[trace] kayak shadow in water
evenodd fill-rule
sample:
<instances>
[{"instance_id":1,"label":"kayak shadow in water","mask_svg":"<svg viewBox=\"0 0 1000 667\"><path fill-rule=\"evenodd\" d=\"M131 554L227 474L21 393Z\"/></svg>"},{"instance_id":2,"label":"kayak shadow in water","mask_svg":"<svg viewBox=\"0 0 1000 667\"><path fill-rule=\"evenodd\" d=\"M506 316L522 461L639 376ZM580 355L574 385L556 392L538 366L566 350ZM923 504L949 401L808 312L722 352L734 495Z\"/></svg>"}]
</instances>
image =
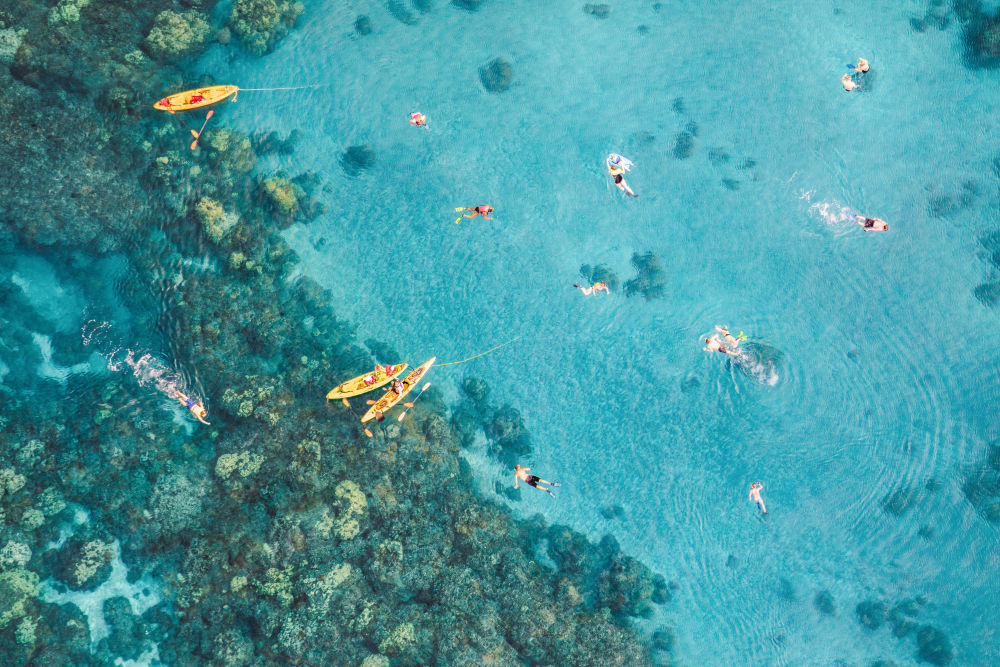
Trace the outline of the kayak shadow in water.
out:
<instances>
[{"instance_id":1,"label":"kayak shadow in water","mask_svg":"<svg viewBox=\"0 0 1000 667\"><path fill-rule=\"evenodd\" d=\"M732 356L728 358L729 368L738 370L744 375L758 384L770 386L776 385L784 372L784 354L779 349L763 343L755 342L746 342L737 349L742 353L738 356Z\"/></svg>"}]
</instances>

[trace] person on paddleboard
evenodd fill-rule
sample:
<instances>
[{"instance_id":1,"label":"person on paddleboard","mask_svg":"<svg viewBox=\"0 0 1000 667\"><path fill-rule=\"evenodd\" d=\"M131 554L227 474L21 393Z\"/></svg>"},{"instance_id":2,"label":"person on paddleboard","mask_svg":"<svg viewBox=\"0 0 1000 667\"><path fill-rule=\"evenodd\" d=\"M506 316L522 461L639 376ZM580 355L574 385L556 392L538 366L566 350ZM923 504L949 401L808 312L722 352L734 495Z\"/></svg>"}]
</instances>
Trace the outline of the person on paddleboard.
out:
<instances>
[{"instance_id":1,"label":"person on paddleboard","mask_svg":"<svg viewBox=\"0 0 1000 667\"><path fill-rule=\"evenodd\" d=\"M583 294L588 296L592 294L596 294L598 292L603 291L608 294L610 294L608 286L606 282L596 282L590 287L584 287L578 284L572 285L576 288L580 289Z\"/></svg>"},{"instance_id":2,"label":"person on paddleboard","mask_svg":"<svg viewBox=\"0 0 1000 667\"><path fill-rule=\"evenodd\" d=\"M749 495L749 499L755 502L762 512L764 514L768 514L763 500L760 493L763 488L762 484L758 482L754 482L750 488Z\"/></svg>"},{"instance_id":3,"label":"person on paddleboard","mask_svg":"<svg viewBox=\"0 0 1000 667\"><path fill-rule=\"evenodd\" d=\"M516 465L514 473L515 479L515 484L514 488L517 489L519 480L533 487L547 492L551 497L556 497L549 488L538 485L541 484L548 485L552 487L558 487L562 484L555 482L549 482L534 475L528 474L529 468Z\"/></svg>"},{"instance_id":4,"label":"person on paddleboard","mask_svg":"<svg viewBox=\"0 0 1000 667\"><path fill-rule=\"evenodd\" d=\"M494 211L493 206L487 205L481 205L474 208L462 207L456 209L456 211L469 211L471 214L462 214L460 218L456 222L462 218L474 218L478 215L482 215L484 219L493 220L493 218L488 215Z\"/></svg>"},{"instance_id":5,"label":"person on paddleboard","mask_svg":"<svg viewBox=\"0 0 1000 667\"><path fill-rule=\"evenodd\" d=\"M175 389L177 399L202 423L206 425L211 425L204 418L208 414L202 403L187 396L179 390Z\"/></svg>"}]
</instances>

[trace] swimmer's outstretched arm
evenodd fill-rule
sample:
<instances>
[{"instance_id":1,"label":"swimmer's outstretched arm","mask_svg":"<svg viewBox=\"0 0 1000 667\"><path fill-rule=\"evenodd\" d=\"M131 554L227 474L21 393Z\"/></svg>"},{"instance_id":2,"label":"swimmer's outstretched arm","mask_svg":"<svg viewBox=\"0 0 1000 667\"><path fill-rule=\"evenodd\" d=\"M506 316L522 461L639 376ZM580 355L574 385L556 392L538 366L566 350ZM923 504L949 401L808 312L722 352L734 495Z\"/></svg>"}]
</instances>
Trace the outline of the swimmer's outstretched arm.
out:
<instances>
[{"instance_id":1,"label":"swimmer's outstretched arm","mask_svg":"<svg viewBox=\"0 0 1000 667\"><path fill-rule=\"evenodd\" d=\"M211 425L209 422L205 421L205 420L202 416L195 414L196 418L202 423L205 425Z\"/></svg>"}]
</instances>

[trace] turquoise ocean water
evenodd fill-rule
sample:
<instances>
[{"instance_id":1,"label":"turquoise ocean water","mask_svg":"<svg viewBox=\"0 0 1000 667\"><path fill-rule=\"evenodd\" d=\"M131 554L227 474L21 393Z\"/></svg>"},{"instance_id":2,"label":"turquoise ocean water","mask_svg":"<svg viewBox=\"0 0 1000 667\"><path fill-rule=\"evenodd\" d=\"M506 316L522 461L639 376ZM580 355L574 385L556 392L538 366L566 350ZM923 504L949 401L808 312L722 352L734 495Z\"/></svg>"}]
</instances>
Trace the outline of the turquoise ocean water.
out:
<instances>
[{"instance_id":1,"label":"turquoise ocean water","mask_svg":"<svg viewBox=\"0 0 1000 667\"><path fill-rule=\"evenodd\" d=\"M918 0L896 3L612 3L604 20L581 10L584 3L488 0L474 13L446 4L318 0L274 53L262 59L218 45L192 67L213 80L252 88L321 85L307 90L240 93L237 103L219 107L218 122L250 131L302 132L294 154L268 157L262 167L319 173L328 212L285 233L307 274L329 289L336 312L357 324L358 339L382 339L414 366L435 354L441 362L459 360L520 335L520 341L465 365L433 369L428 378L455 401L464 376L486 377L493 402L515 405L531 432L534 452L521 463L562 484L556 500L527 488L517 503L495 492L495 481L512 485L511 473L479 444L466 452L484 496L599 538L606 533L679 586L647 625L675 627L679 663L693 665L870 663L874 657L915 664L916 642L860 627L854 607L862 600L922 598L921 621L949 635L959 665L1000 664L998 530L970 504L962 487L1000 434L992 408L997 381L996 314L974 298L974 286L995 277L979 238L997 229L998 72L962 66L960 25L915 32L909 21L934 6ZM658 255L666 271L666 295L649 301L620 292L586 298L573 288L583 264L605 265L626 282L634 252ZM64 383L69 374L103 370L103 359L59 357L60 336L74 336L85 320L79 289L65 283L58 312L40 314L57 336L35 340L46 364L37 372ZM700 348L715 324L724 324L781 353L771 372L755 377ZM16 282L40 310L47 307L36 285L54 285L51 267L27 256L11 263ZM602 160L614 150L637 163L628 179L639 199L625 199L609 182ZM512 64L511 87L500 93L485 92L477 71L497 56ZM873 65L863 90L845 94L837 79L861 55ZM353 145L370 145L376 161L358 174L344 171L340 156ZM887 220L890 232L870 235L844 217L847 209ZM456 206L494 205L494 219L454 222ZM770 514L762 518L746 496L751 481L762 481ZM359 13L370 16L374 33L360 37L352 27ZM821 613L813 598L824 590L834 599L834 614ZM408 113L419 109L430 119L427 131L409 126ZM609 520L599 510L616 505L625 513ZM117 321L117 336L130 336L128 321Z\"/></svg>"},{"instance_id":2,"label":"turquoise ocean water","mask_svg":"<svg viewBox=\"0 0 1000 667\"><path fill-rule=\"evenodd\" d=\"M265 61L219 53L199 63L213 77L249 87L328 84L315 90L246 94L225 111L240 128L303 131L302 146L279 166L317 171L332 185L322 220L286 233L307 273L325 285L366 336L388 341L411 362L460 359L519 334L520 342L465 366L434 371L429 378L457 395L456 381L468 373L488 378L495 399L518 406L534 437L533 470L564 485L557 502L542 493L524 494L514 510L570 524L595 537L611 530L628 550L681 584L674 603L658 614L679 632L679 656L687 664L825 664L884 656L905 665L915 660L914 645L860 628L853 609L860 599L926 596L925 615L950 635L964 665L1000 661L996 632L997 533L962 495L963 473L998 435L990 408L996 380L995 317L971 293L987 272L976 238L996 224L997 182L989 168L997 142L997 73L961 67L959 28L914 32L907 20L926 11L922 3L615 3L604 21L585 13L577 3L491 2L472 14L441 3L406 26L379 4L325 2ZM633 251L660 256L667 271L666 298L584 297L572 288L582 264L605 264L627 281ZM759 383L700 349L699 336L724 323L784 352L776 384ZM608 183L601 160L615 150L637 163L628 181L641 197L627 201ZM513 83L503 94L485 93L476 72L495 56L512 63ZM860 54L873 63L867 89L845 94L837 79ZM344 172L338 158L350 145L371 145L377 162L355 177ZM471 454L485 494L511 473L493 460ZM842 217L844 207L889 221L889 234L867 234ZM454 206L492 203L496 220L452 223ZM762 480L771 514L763 521L745 495L751 481ZM899 517L882 509L884 498L899 491L911 501ZM836 615L822 615L811 602L820 589L834 596ZM358 12L371 15L373 35L357 37L351 23ZM676 158L677 134L696 133L689 158ZM428 115L430 131L412 129L406 120L415 109ZM596 509L611 504L626 509L621 521L604 520ZM963 206L942 216L932 205L965 195Z\"/></svg>"}]
</instances>

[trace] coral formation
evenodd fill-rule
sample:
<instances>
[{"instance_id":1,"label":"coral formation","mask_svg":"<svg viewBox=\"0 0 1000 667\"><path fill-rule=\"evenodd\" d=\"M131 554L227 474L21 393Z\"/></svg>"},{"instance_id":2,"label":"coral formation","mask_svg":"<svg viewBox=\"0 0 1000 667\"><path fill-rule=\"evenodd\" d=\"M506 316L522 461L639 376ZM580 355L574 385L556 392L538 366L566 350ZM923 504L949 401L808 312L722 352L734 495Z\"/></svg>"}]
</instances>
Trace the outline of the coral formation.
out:
<instances>
[{"instance_id":1,"label":"coral formation","mask_svg":"<svg viewBox=\"0 0 1000 667\"><path fill-rule=\"evenodd\" d=\"M145 41L147 51L151 57L159 60L170 61L188 58L199 53L212 34L212 30L205 17L199 12L193 10L186 12L177 12L166 10L157 15L153 25Z\"/></svg>"},{"instance_id":2,"label":"coral formation","mask_svg":"<svg viewBox=\"0 0 1000 667\"><path fill-rule=\"evenodd\" d=\"M304 6L301 2L290 0L235 0L228 21L229 26L250 53L261 56L272 51L278 41L285 37L304 11Z\"/></svg>"},{"instance_id":3,"label":"coral formation","mask_svg":"<svg viewBox=\"0 0 1000 667\"><path fill-rule=\"evenodd\" d=\"M216 463L215 472L223 480L228 479L235 471L241 478L246 478L256 474L259 470L261 465L264 461L264 457L247 451L227 454L220 456Z\"/></svg>"},{"instance_id":4,"label":"coral formation","mask_svg":"<svg viewBox=\"0 0 1000 667\"><path fill-rule=\"evenodd\" d=\"M499 93L508 90L512 82L513 74L513 69L511 63L502 57L497 57L479 68L479 78L485 90L492 93Z\"/></svg>"},{"instance_id":5,"label":"coral formation","mask_svg":"<svg viewBox=\"0 0 1000 667\"><path fill-rule=\"evenodd\" d=\"M206 197L199 200L195 205L195 212L207 237L217 244L239 224L239 216L234 213L227 213L219 203L211 198Z\"/></svg>"},{"instance_id":6,"label":"coral formation","mask_svg":"<svg viewBox=\"0 0 1000 667\"><path fill-rule=\"evenodd\" d=\"M650 250L642 254L637 252L632 255L631 262L637 273L636 277L629 280L624 284L624 292L626 296L641 296L646 300L663 298L666 293L665 289L666 283L666 272L659 257Z\"/></svg>"},{"instance_id":7,"label":"coral formation","mask_svg":"<svg viewBox=\"0 0 1000 667\"><path fill-rule=\"evenodd\" d=\"M375 164L375 153L371 146L366 145L356 145L348 147L343 154L340 161L343 169L349 176L357 176L361 172L371 167Z\"/></svg>"}]
</instances>

